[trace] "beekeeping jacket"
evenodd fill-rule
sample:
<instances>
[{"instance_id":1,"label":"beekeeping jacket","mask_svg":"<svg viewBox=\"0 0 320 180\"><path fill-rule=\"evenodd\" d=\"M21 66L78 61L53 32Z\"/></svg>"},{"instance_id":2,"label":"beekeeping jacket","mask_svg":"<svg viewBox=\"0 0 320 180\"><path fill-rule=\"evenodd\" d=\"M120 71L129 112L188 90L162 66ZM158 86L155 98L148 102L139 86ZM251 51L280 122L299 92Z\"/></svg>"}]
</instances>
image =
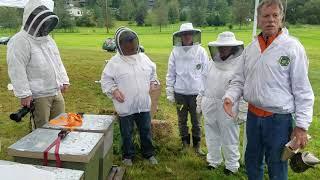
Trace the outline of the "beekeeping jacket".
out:
<instances>
[{"instance_id":1,"label":"beekeeping jacket","mask_svg":"<svg viewBox=\"0 0 320 180\"><path fill-rule=\"evenodd\" d=\"M115 37L118 49L118 53L114 56L113 56L104 69L102 74L101 81L102 90L106 95L112 99L115 108L117 112L121 117L126 116L137 113L144 112L149 112L151 107L151 99L149 93L151 83L159 83L157 79L156 69L156 65L148 58L146 54L140 52L139 43L136 44L136 54L127 56L123 54L119 40L123 34L127 34L129 32L136 35L137 42L139 42L136 33L131 30L127 28L120 28L116 33ZM122 92L124 96L124 102L118 102L112 95L115 90L118 90Z\"/></svg>"},{"instance_id":2,"label":"beekeeping jacket","mask_svg":"<svg viewBox=\"0 0 320 180\"><path fill-rule=\"evenodd\" d=\"M34 98L45 97L57 95L61 87L65 84L69 84L69 79L59 53L59 51L55 42L48 34L54 29L58 22L58 17L53 12L54 3L50 0L30 0L25 7L23 15L23 25L21 31L14 35L9 42L7 52L8 73L12 84L15 95L19 98L24 98L30 96Z\"/></svg>"}]
</instances>

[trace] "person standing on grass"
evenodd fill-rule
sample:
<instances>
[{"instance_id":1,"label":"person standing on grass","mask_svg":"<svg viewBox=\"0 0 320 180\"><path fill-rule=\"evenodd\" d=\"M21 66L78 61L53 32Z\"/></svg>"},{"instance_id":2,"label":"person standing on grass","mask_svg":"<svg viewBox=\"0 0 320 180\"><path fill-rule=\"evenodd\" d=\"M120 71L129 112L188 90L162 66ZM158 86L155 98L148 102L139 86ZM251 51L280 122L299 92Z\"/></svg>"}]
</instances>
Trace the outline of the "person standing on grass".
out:
<instances>
[{"instance_id":1,"label":"person standing on grass","mask_svg":"<svg viewBox=\"0 0 320 180\"><path fill-rule=\"evenodd\" d=\"M23 25L21 31L14 35L9 42L7 52L8 73L12 84L15 96L21 100L21 105L25 107L29 107L33 104L35 108L33 114L34 116L33 129L41 127L49 121L65 111L64 99L61 93L63 93L69 88L69 79L62 61L56 44L49 34L56 26L59 20L57 16L53 13L54 3L52 0L31 0L25 5L23 16Z\"/></svg>"},{"instance_id":2,"label":"person standing on grass","mask_svg":"<svg viewBox=\"0 0 320 180\"><path fill-rule=\"evenodd\" d=\"M208 63L208 57L204 48L200 46L201 40L201 31L197 29L194 29L192 23L185 23L180 26L180 31L173 33L173 43L174 47L169 58L168 66L168 70L166 78L166 92L168 101L172 103L176 103L179 125L180 134L184 151L190 144L190 136L187 123L188 117L188 113L190 113L192 126L192 140L196 153L200 155L206 155L200 150L201 132L200 116L196 113L196 100L201 84L201 75Z\"/></svg>"},{"instance_id":3,"label":"person standing on grass","mask_svg":"<svg viewBox=\"0 0 320 180\"><path fill-rule=\"evenodd\" d=\"M281 153L286 143L291 139L295 139L294 149L303 148L307 145L307 131L312 121L313 112L314 96L312 88L308 78L308 61L305 50L301 43L296 39L288 35L288 31L282 27L282 22L284 15L283 10L283 6L280 0L263 0L258 7L258 24L262 31L258 36L244 51L241 58L242 62L229 86L224 98L224 108L227 114L234 116L232 109L235 102L243 95L245 100L249 102L249 107L247 119L247 144L245 156L245 162L246 170L249 180L262 180L264 175L264 161L267 165L270 180L284 180L288 179L288 166L287 161L281 161Z\"/></svg>"},{"instance_id":4,"label":"person standing on grass","mask_svg":"<svg viewBox=\"0 0 320 180\"><path fill-rule=\"evenodd\" d=\"M155 88L159 83L156 72L156 66L144 53L140 53L139 39L136 33L128 28L122 27L117 30L115 34L115 40L118 52L108 63L103 71L101 79L101 84L102 90L108 97L112 99L115 109L119 115L120 129L122 140L123 161L124 165L131 166L135 154L134 145L132 139L132 135L135 121L140 137L142 152L143 157L149 160L152 165L158 164L156 159L152 142L151 127L151 117L150 113L151 103L151 99L149 93L150 88Z\"/></svg>"},{"instance_id":5,"label":"person standing on grass","mask_svg":"<svg viewBox=\"0 0 320 180\"><path fill-rule=\"evenodd\" d=\"M207 160L208 164L208 169L213 170L219 166L222 162L224 156L225 164L224 174L229 175L237 172L240 166L239 161L240 157L239 146L239 137L240 129L236 119L228 116L224 111L222 98L224 95L227 87L236 69L240 64L239 58L244 48L242 41L237 41L233 32L224 32L218 35L217 41L211 42L209 44L209 48L212 60L209 63L208 67L202 75L202 82L203 84L200 93L197 98L197 111L203 113L205 122L205 132L206 144L208 149ZM239 101L236 101L234 107L234 108L238 115L239 109Z\"/></svg>"}]
</instances>

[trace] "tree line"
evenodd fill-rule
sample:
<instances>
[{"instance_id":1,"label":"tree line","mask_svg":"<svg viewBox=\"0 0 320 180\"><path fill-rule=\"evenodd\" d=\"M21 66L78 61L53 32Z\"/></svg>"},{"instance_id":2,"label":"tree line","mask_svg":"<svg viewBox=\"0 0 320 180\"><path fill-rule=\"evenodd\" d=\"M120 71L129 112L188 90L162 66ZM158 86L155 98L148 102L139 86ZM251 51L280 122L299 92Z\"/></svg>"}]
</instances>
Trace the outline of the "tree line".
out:
<instances>
[{"instance_id":1,"label":"tree line","mask_svg":"<svg viewBox=\"0 0 320 180\"><path fill-rule=\"evenodd\" d=\"M222 26L236 24L242 26L248 24L253 19L254 7L254 0L88 0L82 9L83 13L82 17L72 17L67 10L66 0L55 0L55 11L60 19L59 28L64 29L69 29L76 26L95 27L107 27L107 29L113 27L115 20L128 21L139 26L160 26L160 32L162 27L168 24L173 24L182 21L190 21L196 26ZM293 24L320 24L320 0L287 0L288 4L284 4L286 9L286 22ZM0 27L7 28L19 28L21 25L21 18L23 13L23 9L0 7Z\"/></svg>"}]
</instances>

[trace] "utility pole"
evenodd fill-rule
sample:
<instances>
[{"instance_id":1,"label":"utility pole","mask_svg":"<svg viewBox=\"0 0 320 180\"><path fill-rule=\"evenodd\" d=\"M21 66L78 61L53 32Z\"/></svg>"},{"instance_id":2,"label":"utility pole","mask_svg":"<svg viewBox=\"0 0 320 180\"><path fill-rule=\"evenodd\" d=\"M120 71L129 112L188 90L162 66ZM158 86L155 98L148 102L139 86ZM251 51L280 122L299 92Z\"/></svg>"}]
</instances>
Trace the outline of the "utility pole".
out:
<instances>
[{"instance_id":1,"label":"utility pole","mask_svg":"<svg viewBox=\"0 0 320 180\"><path fill-rule=\"evenodd\" d=\"M254 16L253 28L252 39L254 39L257 33L257 15L258 17L257 9L259 4L259 0L255 0L255 3Z\"/></svg>"},{"instance_id":2,"label":"utility pole","mask_svg":"<svg viewBox=\"0 0 320 180\"><path fill-rule=\"evenodd\" d=\"M106 15L105 13L106 17L105 15L106 20L105 18L106 22L107 33L109 33L109 21L108 17L109 19L108 14L108 0L106 0Z\"/></svg>"}]
</instances>

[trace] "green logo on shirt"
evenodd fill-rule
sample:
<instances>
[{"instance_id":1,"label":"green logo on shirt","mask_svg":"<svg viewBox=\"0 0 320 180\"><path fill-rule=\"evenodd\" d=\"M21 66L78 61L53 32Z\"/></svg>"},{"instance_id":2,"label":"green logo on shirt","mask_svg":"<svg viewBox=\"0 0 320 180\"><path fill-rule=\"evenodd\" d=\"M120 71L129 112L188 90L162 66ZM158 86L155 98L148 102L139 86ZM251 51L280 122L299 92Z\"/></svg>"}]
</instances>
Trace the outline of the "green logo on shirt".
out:
<instances>
[{"instance_id":1,"label":"green logo on shirt","mask_svg":"<svg viewBox=\"0 0 320 180\"><path fill-rule=\"evenodd\" d=\"M291 60L290 59L288 56L281 56L279 60L279 64L282 66L288 66L289 65Z\"/></svg>"}]
</instances>

